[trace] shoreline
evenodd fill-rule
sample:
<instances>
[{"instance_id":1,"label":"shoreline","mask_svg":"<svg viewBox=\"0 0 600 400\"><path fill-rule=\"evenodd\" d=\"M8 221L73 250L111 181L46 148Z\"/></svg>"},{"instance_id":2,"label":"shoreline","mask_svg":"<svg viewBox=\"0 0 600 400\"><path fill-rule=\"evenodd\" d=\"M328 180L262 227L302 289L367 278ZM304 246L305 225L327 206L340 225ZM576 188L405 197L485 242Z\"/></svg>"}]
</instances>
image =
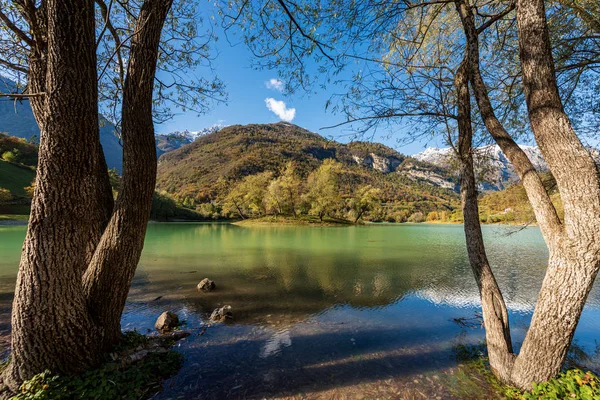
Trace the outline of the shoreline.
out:
<instances>
[{"instance_id":1,"label":"shoreline","mask_svg":"<svg viewBox=\"0 0 600 400\"><path fill-rule=\"evenodd\" d=\"M304 218L276 217L270 216L268 217L255 218L240 220L193 220L180 219L162 220L150 220L149 223L183 223L228 224L243 227L270 227L285 226L292 227L296 226L311 227L339 227L358 226L381 225L462 225L464 222L448 221L401 222L381 222L361 221L354 223L350 221L344 220L325 219L321 221L317 218ZM0 218L0 227L5 226L27 226L29 221L28 218L18 218L24 216L18 216L15 218L5 218L9 215L2 215ZM481 223L482 226L501 226L527 228L530 227L538 227L537 223L508 223L496 222L494 223Z\"/></svg>"},{"instance_id":2,"label":"shoreline","mask_svg":"<svg viewBox=\"0 0 600 400\"><path fill-rule=\"evenodd\" d=\"M362 223L355 224L349 221L332 219L325 219L321 221L317 218L305 217L305 216L297 218L287 217L268 216L266 217L247 219L231 222L230 224L242 227L250 227L289 226L291 227L296 226L328 227L350 226L362 225Z\"/></svg>"}]
</instances>

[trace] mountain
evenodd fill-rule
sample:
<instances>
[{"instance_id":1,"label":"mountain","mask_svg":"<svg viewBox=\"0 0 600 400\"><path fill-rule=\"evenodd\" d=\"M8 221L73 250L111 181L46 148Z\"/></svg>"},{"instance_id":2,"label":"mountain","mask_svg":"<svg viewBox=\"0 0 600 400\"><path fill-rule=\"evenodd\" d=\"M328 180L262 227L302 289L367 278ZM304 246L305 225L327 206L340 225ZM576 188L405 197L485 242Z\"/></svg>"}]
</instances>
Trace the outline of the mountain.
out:
<instances>
[{"instance_id":1,"label":"mountain","mask_svg":"<svg viewBox=\"0 0 600 400\"><path fill-rule=\"evenodd\" d=\"M474 155L475 169L480 181L480 188L485 191L494 191L506 189L508 187L519 182L519 178L511 163L500 149L498 145L490 145L474 148ZM457 171L457 166L454 154L452 148L427 148L424 151L413 156L415 159L444 168L450 171ZM541 153L540 149L536 146L520 145L521 149L523 150L539 173L548 173L549 169ZM588 149L598 164L600 164L600 150L588 146Z\"/></svg>"},{"instance_id":2,"label":"mountain","mask_svg":"<svg viewBox=\"0 0 600 400\"><path fill-rule=\"evenodd\" d=\"M9 135L30 140L35 136L39 138L39 129L28 101L14 101L6 98L0 100L0 131ZM109 168L114 168L121 172L122 168L122 147L117 136L115 134L115 126L109 121L102 116L100 119L100 139L104 152L107 164ZM0 83L2 86L2 90L10 90L16 85L5 78L0 77Z\"/></svg>"},{"instance_id":3,"label":"mountain","mask_svg":"<svg viewBox=\"0 0 600 400\"><path fill-rule=\"evenodd\" d=\"M481 181L480 186L482 190L502 190L511 185L519 181L518 176L511 164L497 145L490 145L474 149L474 154L475 170ZM424 151L413 156L415 159L435 165L456 172L457 168L455 156L451 148L427 148ZM538 171L542 173L548 172L548 167L542 156L538 147L532 146L521 145L521 147Z\"/></svg>"},{"instance_id":4,"label":"mountain","mask_svg":"<svg viewBox=\"0 0 600 400\"><path fill-rule=\"evenodd\" d=\"M191 143L195 140L189 131L177 131L166 134L159 134L155 135L155 141L156 145L157 157L160 157L162 154L178 149L183 146Z\"/></svg>"},{"instance_id":5,"label":"mountain","mask_svg":"<svg viewBox=\"0 0 600 400\"><path fill-rule=\"evenodd\" d=\"M157 157L158 157L167 152L175 150L194 141L199 137L212 133L217 132L224 127L224 125L216 124L209 127L196 131L191 131L187 130L181 131L176 131L164 134L159 134L155 135L155 138L157 150Z\"/></svg>"},{"instance_id":6,"label":"mountain","mask_svg":"<svg viewBox=\"0 0 600 400\"><path fill-rule=\"evenodd\" d=\"M441 209L453 210L457 205L456 179L444 169L403 155L388 147L378 143L356 142L345 144L335 142L290 123L281 122L273 124L236 125L223 128L218 131L201 136L191 143L162 155L158 162L157 188L173 195L180 200L193 198L196 204L213 202L223 195L224 182L239 182L246 176L268 171L278 175L289 161L293 161L300 176L305 178L308 174L319 167L325 159L334 159L345 166L344 182L346 194L350 193L362 184L369 184L382 189L384 202L396 202L406 209L424 212Z\"/></svg>"}]
</instances>

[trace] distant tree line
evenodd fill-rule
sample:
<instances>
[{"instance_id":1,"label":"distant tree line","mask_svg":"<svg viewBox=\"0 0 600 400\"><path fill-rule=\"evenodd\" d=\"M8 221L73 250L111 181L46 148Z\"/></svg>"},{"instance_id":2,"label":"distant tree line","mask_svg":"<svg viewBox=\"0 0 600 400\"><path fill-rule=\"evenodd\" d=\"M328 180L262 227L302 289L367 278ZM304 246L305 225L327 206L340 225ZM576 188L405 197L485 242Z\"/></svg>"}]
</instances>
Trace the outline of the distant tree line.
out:
<instances>
[{"instance_id":1,"label":"distant tree line","mask_svg":"<svg viewBox=\"0 0 600 400\"><path fill-rule=\"evenodd\" d=\"M193 197L194 191L190 187L182 194L160 191L160 196L190 210L194 210L204 219L248 219L268 216L301 217L314 217L322 221L326 219L346 220L355 223L360 221L383 222L424 222L433 211L444 218L449 222L460 221L460 212L441 201L437 202L433 199L416 199L412 201L388 196L385 184L383 188L377 180L357 181L346 165L333 159L325 159L319 167L307 173L294 161L290 161L279 171L265 171L249 175L235 180L224 177L219 178L212 188L216 193L211 200L201 196Z\"/></svg>"}]
</instances>

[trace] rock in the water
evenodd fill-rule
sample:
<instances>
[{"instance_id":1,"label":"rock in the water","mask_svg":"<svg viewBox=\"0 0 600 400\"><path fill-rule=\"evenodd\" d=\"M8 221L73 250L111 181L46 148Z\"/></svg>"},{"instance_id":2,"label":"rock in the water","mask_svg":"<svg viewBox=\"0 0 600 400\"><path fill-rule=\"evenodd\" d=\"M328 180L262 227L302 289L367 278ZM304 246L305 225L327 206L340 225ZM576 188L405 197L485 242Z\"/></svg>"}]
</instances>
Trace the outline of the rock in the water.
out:
<instances>
[{"instance_id":1,"label":"rock in the water","mask_svg":"<svg viewBox=\"0 0 600 400\"><path fill-rule=\"evenodd\" d=\"M233 318L232 309L232 307L228 305L224 306L225 307L215 309L212 313L210 317L211 322L212 321L219 322L223 321L228 318Z\"/></svg>"},{"instance_id":2,"label":"rock in the water","mask_svg":"<svg viewBox=\"0 0 600 400\"><path fill-rule=\"evenodd\" d=\"M169 311L164 311L160 316L155 323L155 327L160 333L164 333L172 331L175 328L179 326L179 319L176 314Z\"/></svg>"},{"instance_id":3,"label":"rock in the water","mask_svg":"<svg viewBox=\"0 0 600 400\"><path fill-rule=\"evenodd\" d=\"M215 289L215 283L211 280L207 278L204 278L197 286L197 290L200 291L200 290L209 292Z\"/></svg>"},{"instance_id":4,"label":"rock in the water","mask_svg":"<svg viewBox=\"0 0 600 400\"><path fill-rule=\"evenodd\" d=\"M191 335L191 333L187 331L179 330L178 331L167 333L160 336L161 339L178 340L185 338Z\"/></svg>"}]
</instances>

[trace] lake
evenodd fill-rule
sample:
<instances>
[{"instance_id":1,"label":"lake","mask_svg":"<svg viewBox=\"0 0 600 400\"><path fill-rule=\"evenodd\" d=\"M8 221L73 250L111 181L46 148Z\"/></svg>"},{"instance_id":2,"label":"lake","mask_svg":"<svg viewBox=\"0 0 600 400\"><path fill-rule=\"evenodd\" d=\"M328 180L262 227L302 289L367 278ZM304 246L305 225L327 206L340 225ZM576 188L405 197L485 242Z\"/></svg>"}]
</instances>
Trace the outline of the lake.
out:
<instances>
[{"instance_id":1,"label":"lake","mask_svg":"<svg viewBox=\"0 0 600 400\"><path fill-rule=\"evenodd\" d=\"M475 316L479 309L479 295L467 259L462 225L391 224L342 227L242 227L227 224L153 223L149 225L144 252L131 289L122 321L123 330L152 331L155 319L165 310L175 311L194 335L176 345L185 356L185 364L178 375L168 381L158 399L329 395L339 388L354 388L352 393L375 397L383 385L398 396L416 391L426 397L435 395L460 397L449 384L456 368L455 351L457 344L479 344L485 335ZM518 345L523 339L545 271L548 252L537 227L522 229L503 226L484 226L484 233L489 257L511 313L512 338ZM0 329L7 338L11 301L25 227L0 227ZM599 351L595 340L600 338L600 291L597 283L591 294L576 333L576 345L591 354ZM213 309L227 304L233 307L234 319L225 324L207 325L207 318ZM197 292L196 285L205 276L215 281L217 288L213 293Z\"/></svg>"}]
</instances>

